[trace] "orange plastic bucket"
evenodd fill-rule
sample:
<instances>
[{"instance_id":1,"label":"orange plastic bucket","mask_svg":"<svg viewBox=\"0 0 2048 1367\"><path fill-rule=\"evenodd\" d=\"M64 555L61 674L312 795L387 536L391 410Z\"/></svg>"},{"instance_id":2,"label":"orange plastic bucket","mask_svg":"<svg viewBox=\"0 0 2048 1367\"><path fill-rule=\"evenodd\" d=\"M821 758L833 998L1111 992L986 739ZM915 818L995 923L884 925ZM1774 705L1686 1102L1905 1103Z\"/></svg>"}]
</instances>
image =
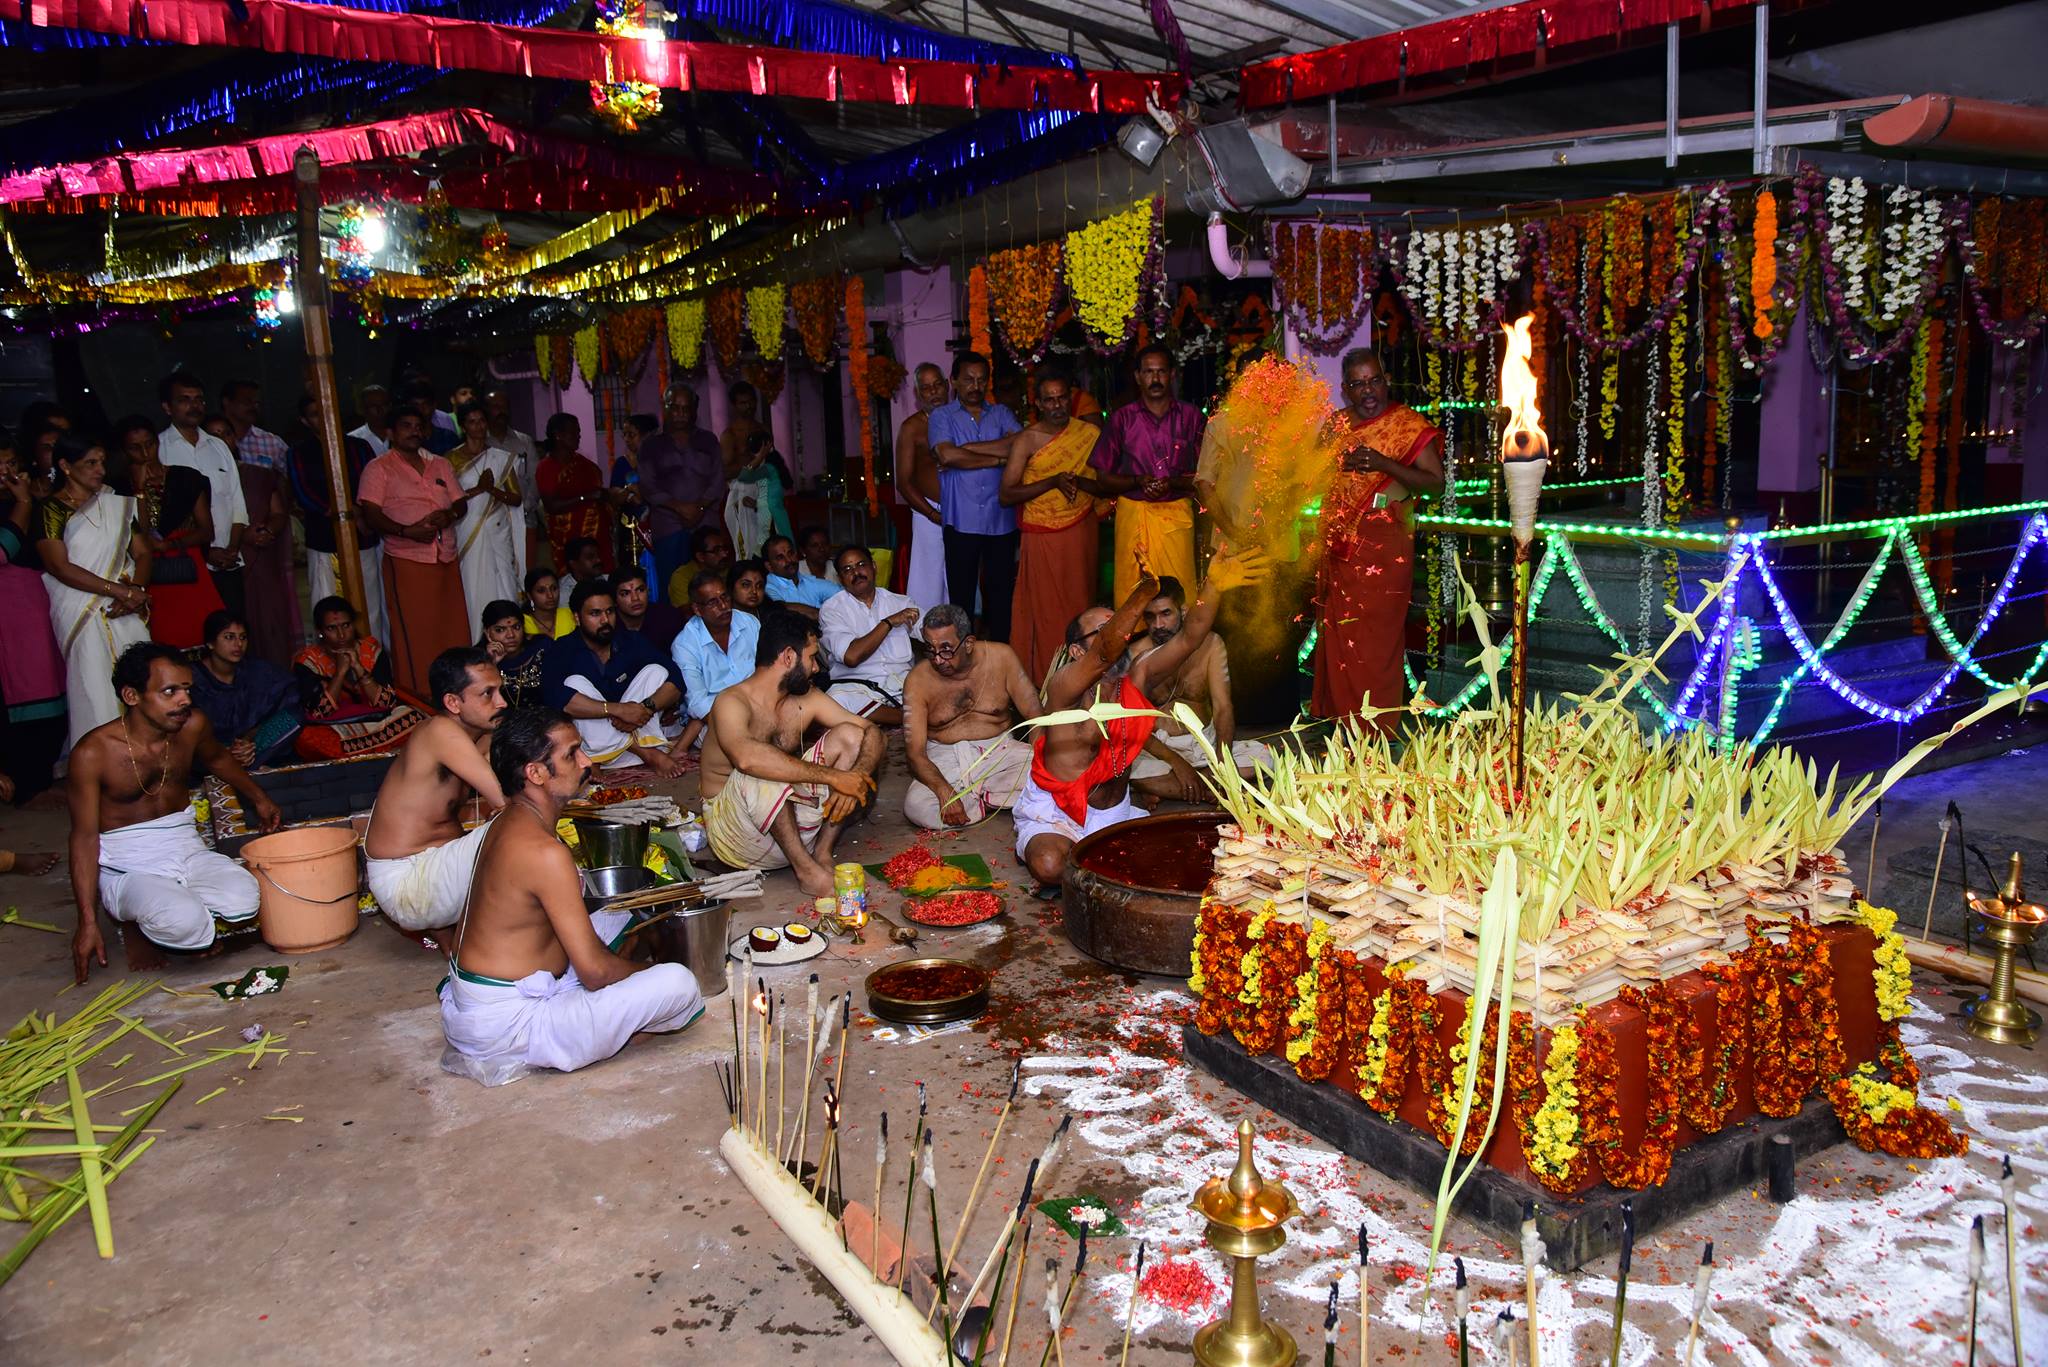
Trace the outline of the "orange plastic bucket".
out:
<instances>
[{"instance_id":1,"label":"orange plastic bucket","mask_svg":"<svg viewBox=\"0 0 2048 1367\"><path fill-rule=\"evenodd\" d=\"M359 872L356 834L349 825L324 825L285 830L251 839L240 851L242 860L257 878L260 887L259 926L263 941L282 953L303 954L343 944L358 925Z\"/></svg>"}]
</instances>

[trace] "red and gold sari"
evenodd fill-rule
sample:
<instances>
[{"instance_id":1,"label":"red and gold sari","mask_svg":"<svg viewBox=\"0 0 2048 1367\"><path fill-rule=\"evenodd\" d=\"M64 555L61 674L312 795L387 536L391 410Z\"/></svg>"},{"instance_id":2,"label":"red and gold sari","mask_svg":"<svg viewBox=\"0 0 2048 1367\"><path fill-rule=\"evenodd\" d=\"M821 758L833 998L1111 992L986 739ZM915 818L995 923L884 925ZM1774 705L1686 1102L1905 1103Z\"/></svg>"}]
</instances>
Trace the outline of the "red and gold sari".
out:
<instances>
[{"instance_id":1,"label":"red and gold sari","mask_svg":"<svg viewBox=\"0 0 2048 1367\"><path fill-rule=\"evenodd\" d=\"M1332 718L1356 714L1363 706L1398 707L1407 700L1403 674L1406 616L1412 590L1414 545L1407 501L1388 474L1339 472L1325 500L1321 522L1324 547L1318 578L1319 635L1311 705L1315 716ZM1361 442L1398 464L1412 465L1439 433L1410 407L1395 405L1370 423L1360 423L1343 409L1333 418L1334 433L1348 446ZM1380 726L1391 731L1392 718L1381 718Z\"/></svg>"}]
</instances>

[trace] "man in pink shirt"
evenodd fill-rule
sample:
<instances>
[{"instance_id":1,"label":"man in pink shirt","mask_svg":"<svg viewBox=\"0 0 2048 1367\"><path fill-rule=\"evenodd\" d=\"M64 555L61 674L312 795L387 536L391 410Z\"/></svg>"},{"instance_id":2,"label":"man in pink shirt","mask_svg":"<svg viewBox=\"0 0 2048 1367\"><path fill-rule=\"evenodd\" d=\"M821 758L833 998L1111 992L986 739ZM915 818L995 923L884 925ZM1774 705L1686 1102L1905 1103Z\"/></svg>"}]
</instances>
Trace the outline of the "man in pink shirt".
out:
<instances>
[{"instance_id":1,"label":"man in pink shirt","mask_svg":"<svg viewBox=\"0 0 2048 1367\"><path fill-rule=\"evenodd\" d=\"M357 496L364 517L383 535L383 584L392 638L388 643L395 684L416 702L432 696L427 671L440 652L469 643L475 635L467 621L454 527L464 499L491 491L488 477L466 495L450 462L425 450L427 421L409 407L392 416L389 449L365 467Z\"/></svg>"}]
</instances>

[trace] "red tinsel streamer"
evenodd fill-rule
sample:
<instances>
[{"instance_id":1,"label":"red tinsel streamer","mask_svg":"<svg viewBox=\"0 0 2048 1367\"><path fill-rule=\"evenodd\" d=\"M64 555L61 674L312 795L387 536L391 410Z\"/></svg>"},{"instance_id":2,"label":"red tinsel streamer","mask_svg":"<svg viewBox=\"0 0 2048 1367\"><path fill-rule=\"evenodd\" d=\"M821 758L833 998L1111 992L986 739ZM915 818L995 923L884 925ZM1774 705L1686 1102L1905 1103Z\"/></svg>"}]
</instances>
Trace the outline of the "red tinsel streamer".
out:
<instances>
[{"instance_id":1,"label":"red tinsel streamer","mask_svg":"<svg viewBox=\"0 0 2048 1367\"><path fill-rule=\"evenodd\" d=\"M193 46L235 48L486 72L507 76L587 82L643 81L664 89L724 91L774 97L976 109L1054 109L1111 114L1142 114L1148 101L1166 109L1177 105L1186 83L1181 76L1019 67L992 70L972 63L909 59L886 62L770 47L679 41L660 42L571 30L524 28L432 15L355 9L290 0L244 0L245 15L213 0L0 0L0 19Z\"/></svg>"}]
</instances>

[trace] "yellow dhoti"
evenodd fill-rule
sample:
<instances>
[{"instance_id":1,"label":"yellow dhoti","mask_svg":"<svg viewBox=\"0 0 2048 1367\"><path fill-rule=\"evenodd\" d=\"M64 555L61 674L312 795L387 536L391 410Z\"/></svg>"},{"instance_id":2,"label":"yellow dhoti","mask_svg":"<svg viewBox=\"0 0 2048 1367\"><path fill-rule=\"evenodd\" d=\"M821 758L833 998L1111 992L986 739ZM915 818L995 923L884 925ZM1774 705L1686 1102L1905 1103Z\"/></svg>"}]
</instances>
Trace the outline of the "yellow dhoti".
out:
<instances>
[{"instance_id":1,"label":"yellow dhoti","mask_svg":"<svg viewBox=\"0 0 2048 1367\"><path fill-rule=\"evenodd\" d=\"M1152 575L1177 579L1191 600L1197 588L1193 505L1188 499L1154 502L1119 497L1115 512L1115 565L1113 602L1120 605L1134 589L1137 581L1137 565L1140 554Z\"/></svg>"}]
</instances>

